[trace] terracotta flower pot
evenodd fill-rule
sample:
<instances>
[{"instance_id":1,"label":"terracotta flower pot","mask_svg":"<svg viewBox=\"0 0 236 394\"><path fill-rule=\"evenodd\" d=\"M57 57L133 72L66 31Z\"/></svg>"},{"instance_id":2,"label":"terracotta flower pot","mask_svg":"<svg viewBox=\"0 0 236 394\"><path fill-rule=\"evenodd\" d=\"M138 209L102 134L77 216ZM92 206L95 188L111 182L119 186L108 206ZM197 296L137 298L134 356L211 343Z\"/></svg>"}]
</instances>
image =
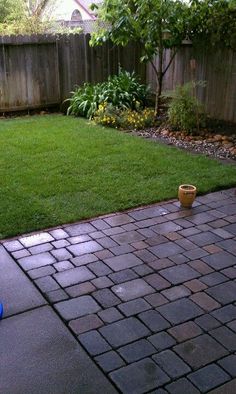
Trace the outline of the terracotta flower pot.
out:
<instances>
[{"instance_id":1,"label":"terracotta flower pot","mask_svg":"<svg viewBox=\"0 0 236 394\"><path fill-rule=\"evenodd\" d=\"M196 197L196 187L192 185L185 184L179 186L178 195L179 200L182 207L187 208L191 208L194 201Z\"/></svg>"}]
</instances>

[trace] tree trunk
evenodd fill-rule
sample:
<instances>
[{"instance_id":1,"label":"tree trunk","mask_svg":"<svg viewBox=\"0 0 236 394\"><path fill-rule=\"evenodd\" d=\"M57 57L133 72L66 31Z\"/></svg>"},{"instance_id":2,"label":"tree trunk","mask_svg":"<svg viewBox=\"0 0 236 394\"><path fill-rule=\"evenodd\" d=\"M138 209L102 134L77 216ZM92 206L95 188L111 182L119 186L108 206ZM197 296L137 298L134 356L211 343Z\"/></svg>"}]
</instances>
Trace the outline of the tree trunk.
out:
<instances>
[{"instance_id":1,"label":"tree trunk","mask_svg":"<svg viewBox=\"0 0 236 394\"><path fill-rule=\"evenodd\" d=\"M156 118L160 109L161 98L163 81L163 49L164 48L160 47L158 57L158 62L157 77L158 87L157 85L156 91L155 110L155 116Z\"/></svg>"}]
</instances>

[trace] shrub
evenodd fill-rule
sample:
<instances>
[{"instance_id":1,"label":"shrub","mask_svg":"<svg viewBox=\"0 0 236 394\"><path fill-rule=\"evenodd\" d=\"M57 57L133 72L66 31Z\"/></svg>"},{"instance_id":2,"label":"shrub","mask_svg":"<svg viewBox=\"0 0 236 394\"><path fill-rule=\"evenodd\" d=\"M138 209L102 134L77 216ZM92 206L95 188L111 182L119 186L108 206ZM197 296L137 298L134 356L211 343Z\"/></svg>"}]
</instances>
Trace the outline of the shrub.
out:
<instances>
[{"instance_id":1,"label":"shrub","mask_svg":"<svg viewBox=\"0 0 236 394\"><path fill-rule=\"evenodd\" d=\"M197 129L204 124L204 119L203 108L201 104L196 97L192 94L197 86L205 86L205 82L200 81L198 82L190 82L185 84L181 86L177 86L173 92L166 93L163 97L168 97L172 99L168 105L168 111L167 113L169 122L172 127L179 130L183 130L190 133Z\"/></svg>"},{"instance_id":2,"label":"shrub","mask_svg":"<svg viewBox=\"0 0 236 394\"><path fill-rule=\"evenodd\" d=\"M105 102L100 104L98 109L95 114L94 121L98 124L129 130L138 130L153 126L155 118L154 117L154 110L149 108L142 109L141 107L136 110L128 109L118 109L109 103ZM140 103L136 102L135 104L138 108L139 104Z\"/></svg>"},{"instance_id":3,"label":"shrub","mask_svg":"<svg viewBox=\"0 0 236 394\"><path fill-rule=\"evenodd\" d=\"M149 89L144 85L140 83L134 72L132 73L120 69L118 75L110 76L106 82L100 83L94 85L87 83L80 87L74 92L72 92L72 97L68 100L70 103L67 113L77 116L84 116L90 119L94 116L95 112L98 110L99 104L106 102L111 104L118 109L124 109L128 108L135 109L137 104L140 106L144 107Z\"/></svg>"}]
</instances>

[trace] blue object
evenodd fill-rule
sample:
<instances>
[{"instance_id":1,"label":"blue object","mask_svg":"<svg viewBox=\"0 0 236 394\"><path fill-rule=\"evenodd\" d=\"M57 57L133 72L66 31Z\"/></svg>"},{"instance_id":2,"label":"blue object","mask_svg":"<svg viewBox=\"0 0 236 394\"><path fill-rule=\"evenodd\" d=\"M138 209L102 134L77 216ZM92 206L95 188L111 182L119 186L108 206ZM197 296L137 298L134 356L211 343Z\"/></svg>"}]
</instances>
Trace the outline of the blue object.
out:
<instances>
[{"instance_id":1,"label":"blue object","mask_svg":"<svg viewBox=\"0 0 236 394\"><path fill-rule=\"evenodd\" d=\"M0 303L0 321L3 317L3 305L4 304Z\"/></svg>"}]
</instances>

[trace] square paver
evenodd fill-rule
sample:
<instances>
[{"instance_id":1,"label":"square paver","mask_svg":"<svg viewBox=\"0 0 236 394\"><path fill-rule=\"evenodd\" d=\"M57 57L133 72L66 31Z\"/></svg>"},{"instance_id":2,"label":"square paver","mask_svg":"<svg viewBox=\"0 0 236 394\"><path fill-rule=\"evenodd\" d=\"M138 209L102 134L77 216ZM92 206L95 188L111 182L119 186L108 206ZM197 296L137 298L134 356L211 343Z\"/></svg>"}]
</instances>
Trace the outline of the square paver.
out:
<instances>
[{"instance_id":1,"label":"square paver","mask_svg":"<svg viewBox=\"0 0 236 394\"><path fill-rule=\"evenodd\" d=\"M180 378L180 379L167 385L166 388L168 389L168 393L173 394L184 394L182 393L191 394L200 394L200 391L194 386L193 386L191 382L185 378ZM154 392L153 394L155 394Z\"/></svg>"},{"instance_id":2,"label":"square paver","mask_svg":"<svg viewBox=\"0 0 236 394\"><path fill-rule=\"evenodd\" d=\"M125 363L118 354L114 351L111 351L96 357L95 360L99 366L103 369L104 372L110 372L119 368L123 367L125 364Z\"/></svg>"},{"instance_id":3,"label":"square paver","mask_svg":"<svg viewBox=\"0 0 236 394\"><path fill-rule=\"evenodd\" d=\"M162 276L174 285L182 283L189 280L194 279L200 276L200 274L188 265L187 264L183 264L181 265L167 268L159 272Z\"/></svg>"},{"instance_id":4,"label":"square paver","mask_svg":"<svg viewBox=\"0 0 236 394\"><path fill-rule=\"evenodd\" d=\"M145 337L151 333L144 324L142 324L137 318L132 317L125 319L121 320L103 327L99 330L100 332L110 344L114 347L118 347L122 346L139 339Z\"/></svg>"},{"instance_id":5,"label":"square paver","mask_svg":"<svg viewBox=\"0 0 236 394\"><path fill-rule=\"evenodd\" d=\"M213 233L209 231L205 231L207 232L202 232L202 233L190 236L188 239L189 240L194 243L200 247L218 242L222 240L222 238Z\"/></svg>"},{"instance_id":6,"label":"square paver","mask_svg":"<svg viewBox=\"0 0 236 394\"><path fill-rule=\"evenodd\" d=\"M156 309L162 314L165 318L173 324L179 324L203 314L203 310L200 308L194 303L188 299L181 299L161 306Z\"/></svg>"},{"instance_id":7,"label":"square paver","mask_svg":"<svg viewBox=\"0 0 236 394\"><path fill-rule=\"evenodd\" d=\"M63 319L67 320L67 321L90 314L98 312L101 308L100 307L94 299L90 296L82 296L69 300L60 302L54 305L56 309Z\"/></svg>"},{"instance_id":8,"label":"square paver","mask_svg":"<svg viewBox=\"0 0 236 394\"><path fill-rule=\"evenodd\" d=\"M121 355L125 360L127 363L131 363L139 360L149 356L157 352L156 351L156 350L150 342L144 339L135 342L127 345L118 349L118 350Z\"/></svg>"},{"instance_id":9,"label":"square paver","mask_svg":"<svg viewBox=\"0 0 236 394\"><path fill-rule=\"evenodd\" d=\"M172 378L175 379L180 377L186 374L191 371L191 370L187 364L182 360L173 352L169 350L167 350L162 352L157 355L153 356L153 360Z\"/></svg>"},{"instance_id":10,"label":"square paver","mask_svg":"<svg viewBox=\"0 0 236 394\"><path fill-rule=\"evenodd\" d=\"M219 327L209 332L210 335L214 338L226 348L230 351L236 351L236 334L228 328L223 326L221 327Z\"/></svg>"},{"instance_id":11,"label":"square paver","mask_svg":"<svg viewBox=\"0 0 236 394\"><path fill-rule=\"evenodd\" d=\"M145 277L144 280L149 284L155 289L159 291L167 288L171 286L171 285L168 281L158 274L154 273L155 274L151 274Z\"/></svg>"},{"instance_id":12,"label":"square paver","mask_svg":"<svg viewBox=\"0 0 236 394\"><path fill-rule=\"evenodd\" d=\"M171 347L176 344L176 342L174 338L164 331L163 331L148 337L148 340L155 346L158 351L161 351Z\"/></svg>"},{"instance_id":13,"label":"square paver","mask_svg":"<svg viewBox=\"0 0 236 394\"><path fill-rule=\"evenodd\" d=\"M129 281L133 279L138 278L138 275L131 269L126 269L124 270L123 270L110 274L109 277L115 284L123 283Z\"/></svg>"},{"instance_id":14,"label":"square paver","mask_svg":"<svg viewBox=\"0 0 236 394\"><path fill-rule=\"evenodd\" d=\"M88 233L96 231L96 228L90 224L88 223L79 223L81 224L71 225L69 226L64 229L70 236L74 236L88 234Z\"/></svg>"},{"instance_id":15,"label":"square paver","mask_svg":"<svg viewBox=\"0 0 236 394\"><path fill-rule=\"evenodd\" d=\"M236 283L232 281L228 281L230 282L223 283L211 288L206 290L207 293L214 298L220 303L224 305L230 303L235 302L236 300Z\"/></svg>"},{"instance_id":16,"label":"square paver","mask_svg":"<svg viewBox=\"0 0 236 394\"><path fill-rule=\"evenodd\" d=\"M202 332L201 328L196 324L194 322L190 321L171 328L167 331L179 342L182 342L197 336L201 334Z\"/></svg>"},{"instance_id":17,"label":"square paver","mask_svg":"<svg viewBox=\"0 0 236 394\"><path fill-rule=\"evenodd\" d=\"M139 314L139 317L143 322L150 330L154 332L158 332L164 330L170 326L169 322L162 317L158 312L154 310L149 310L151 311L142 312L144 313Z\"/></svg>"},{"instance_id":18,"label":"square paver","mask_svg":"<svg viewBox=\"0 0 236 394\"><path fill-rule=\"evenodd\" d=\"M230 377L225 371L215 364L211 364L211 365L205 367L195 372L191 373L188 377L201 391L201 393L205 393L214 388L230 380Z\"/></svg>"},{"instance_id":19,"label":"square paver","mask_svg":"<svg viewBox=\"0 0 236 394\"><path fill-rule=\"evenodd\" d=\"M95 292L92 294L93 296L100 305L104 308L109 308L113 306L115 306L121 302L119 298L114 295L110 289L105 289L107 288L100 290L99 290Z\"/></svg>"},{"instance_id":20,"label":"square paver","mask_svg":"<svg viewBox=\"0 0 236 394\"><path fill-rule=\"evenodd\" d=\"M118 307L121 312L127 317L138 314L151 308L150 304L147 302L142 298L138 298L119 305Z\"/></svg>"},{"instance_id":21,"label":"square paver","mask_svg":"<svg viewBox=\"0 0 236 394\"><path fill-rule=\"evenodd\" d=\"M217 253L209 255L210 256L203 257L203 261L204 261L215 270L220 270L231 266L236 265L236 256L234 256L231 254L227 252L222 252L224 251Z\"/></svg>"},{"instance_id":22,"label":"square paver","mask_svg":"<svg viewBox=\"0 0 236 394\"><path fill-rule=\"evenodd\" d=\"M103 249L103 247L95 241L90 241L82 243L73 245L68 247L68 249L74 256L78 256L90 253L94 253L95 252Z\"/></svg>"},{"instance_id":23,"label":"square paver","mask_svg":"<svg viewBox=\"0 0 236 394\"><path fill-rule=\"evenodd\" d=\"M236 306L234 305L228 305L226 306L221 308L216 310L217 311L212 312L212 314L215 318L223 323L227 323L235 319L236 319Z\"/></svg>"},{"instance_id":24,"label":"square paver","mask_svg":"<svg viewBox=\"0 0 236 394\"><path fill-rule=\"evenodd\" d=\"M116 371L111 373L110 376L113 381L124 394L141 394L149 391L153 389L161 386L169 381L170 379L153 361L147 358L120 369Z\"/></svg>"},{"instance_id":25,"label":"square paver","mask_svg":"<svg viewBox=\"0 0 236 394\"><path fill-rule=\"evenodd\" d=\"M146 295L154 292L154 289L149 285L142 279L137 279L117 285L113 286L112 290L120 299L124 301L128 301L132 300L136 298L142 297Z\"/></svg>"},{"instance_id":26,"label":"square paver","mask_svg":"<svg viewBox=\"0 0 236 394\"><path fill-rule=\"evenodd\" d=\"M63 287L71 286L78 283L85 282L94 278L96 277L94 275L87 267L83 266L79 267L68 270L54 274L54 277L59 284Z\"/></svg>"},{"instance_id":27,"label":"square paver","mask_svg":"<svg viewBox=\"0 0 236 394\"><path fill-rule=\"evenodd\" d=\"M44 253L43 253L27 257L19 259L18 261L20 265L24 270L28 271L28 270L37 268L55 263L56 263L56 260L50 253L46 252Z\"/></svg>"},{"instance_id":28,"label":"square paver","mask_svg":"<svg viewBox=\"0 0 236 394\"><path fill-rule=\"evenodd\" d=\"M161 258L163 258L178 254L183 253L185 250L174 242L167 242L165 243L160 245L154 246L149 248L150 252L154 254L158 257Z\"/></svg>"},{"instance_id":29,"label":"square paver","mask_svg":"<svg viewBox=\"0 0 236 394\"><path fill-rule=\"evenodd\" d=\"M112 236L113 240L119 244L122 245L144 240L145 238L143 235L136 231L130 231L128 232L127 232L119 234Z\"/></svg>"},{"instance_id":30,"label":"square paver","mask_svg":"<svg viewBox=\"0 0 236 394\"><path fill-rule=\"evenodd\" d=\"M98 331L94 330L81 334L78 338L80 342L86 349L89 353L89 354L93 356L107 352L107 351L111 350L111 348L104 338L100 335Z\"/></svg>"},{"instance_id":31,"label":"square paver","mask_svg":"<svg viewBox=\"0 0 236 394\"><path fill-rule=\"evenodd\" d=\"M130 253L122 255L106 259L103 261L114 271L120 271L129 268L139 265L143 264L143 262L136 256L133 254Z\"/></svg>"},{"instance_id":32,"label":"square paver","mask_svg":"<svg viewBox=\"0 0 236 394\"><path fill-rule=\"evenodd\" d=\"M232 376L235 377L236 377L236 357L235 353L224 358L219 361L218 362L219 365Z\"/></svg>"},{"instance_id":33,"label":"square paver","mask_svg":"<svg viewBox=\"0 0 236 394\"><path fill-rule=\"evenodd\" d=\"M90 315L84 316L80 318L73 320L69 323L69 326L76 335L81 334L88 331L97 329L98 328L102 326L103 326L104 323L101 321L97 315L92 314Z\"/></svg>"},{"instance_id":34,"label":"square paver","mask_svg":"<svg viewBox=\"0 0 236 394\"><path fill-rule=\"evenodd\" d=\"M205 334L198 337L189 340L185 342L174 347L175 352L180 355L182 359L194 369L197 369L206 365L227 355L228 351L210 336Z\"/></svg>"}]
</instances>

